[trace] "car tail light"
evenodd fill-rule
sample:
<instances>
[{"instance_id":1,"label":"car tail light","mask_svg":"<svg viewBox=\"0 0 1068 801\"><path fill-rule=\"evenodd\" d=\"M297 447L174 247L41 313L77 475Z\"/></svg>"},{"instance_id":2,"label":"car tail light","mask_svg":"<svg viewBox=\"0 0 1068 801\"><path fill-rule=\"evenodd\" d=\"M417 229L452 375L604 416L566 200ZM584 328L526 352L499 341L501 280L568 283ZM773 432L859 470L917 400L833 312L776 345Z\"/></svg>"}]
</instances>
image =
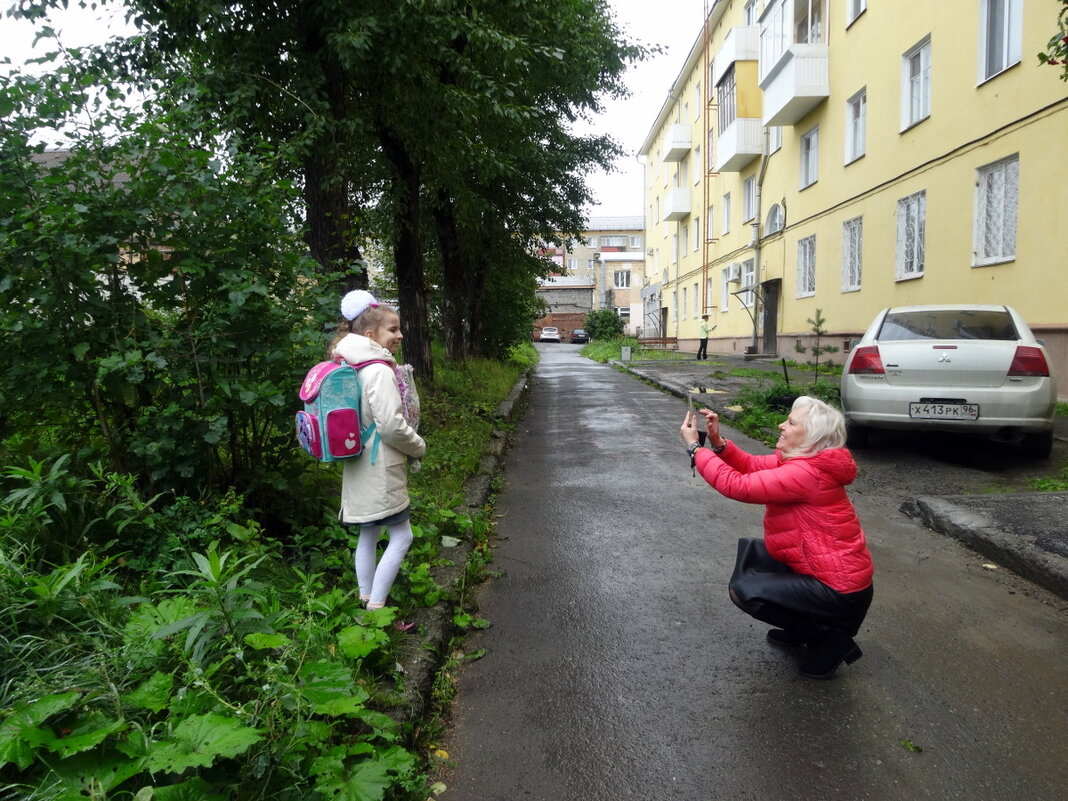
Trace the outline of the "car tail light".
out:
<instances>
[{"instance_id":1,"label":"car tail light","mask_svg":"<svg viewBox=\"0 0 1068 801\"><path fill-rule=\"evenodd\" d=\"M848 372L852 374L884 374L884 370L879 353L878 346L864 346L856 349L851 360Z\"/></svg>"},{"instance_id":2,"label":"car tail light","mask_svg":"<svg viewBox=\"0 0 1068 801\"><path fill-rule=\"evenodd\" d=\"M1033 376L1046 377L1050 375L1049 367L1044 354L1040 348L1032 346L1018 346L1008 372L1007 376Z\"/></svg>"}]
</instances>

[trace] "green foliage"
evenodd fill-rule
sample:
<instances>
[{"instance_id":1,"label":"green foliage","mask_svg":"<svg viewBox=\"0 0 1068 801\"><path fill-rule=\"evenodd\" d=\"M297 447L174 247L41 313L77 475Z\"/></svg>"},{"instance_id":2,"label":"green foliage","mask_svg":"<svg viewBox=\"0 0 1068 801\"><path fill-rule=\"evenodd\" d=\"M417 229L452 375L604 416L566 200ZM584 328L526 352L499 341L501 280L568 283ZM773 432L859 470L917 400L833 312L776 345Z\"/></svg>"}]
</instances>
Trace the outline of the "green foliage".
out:
<instances>
[{"instance_id":1,"label":"green foliage","mask_svg":"<svg viewBox=\"0 0 1068 801\"><path fill-rule=\"evenodd\" d=\"M610 340L622 336L625 326L623 321L616 312L611 309L600 309L587 313L583 326L588 333L592 340Z\"/></svg>"},{"instance_id":2,"label":"green foliage","mask_svg":"<svg viewBox=\"0 0 1068 801\"><path fill-rule=\"evenodd\" d=\"M825 327L826 321L822 314L821 309L816 309L815 317L807 319L810 329L815 336L815 344L809 347L803 346L799 340L795 345L795 350L800 354L810 353L812 357L806 364L812 368L814 382L817 381L821 369L820 364L820 356L840 351L837 346L821 345L822 339L828 333Z\"/></svg>"},{"instance_id":3,"label":"green foliage","mask_svg":"<svg viewBox=\"0 0 1068 801\"><path fill-rule=\"evenodd\" d=\"M730 421L730 425L770 446L774 445L778 437L777 427L787 416L792 399L799 394L806 394L820 399L840 409L839 389L836 384L818 379L805 387L803 393L799 393L796 388L789 384L781 377L776 376L770 381L757 381L739 392L739 401L743 410Z\"/></svg>"},{"instance_id":4,"label":"green foliage","mask_svg":"<svg viewBox=\"0 0 1068 801\"><path fill-rule=\"evenodd\" d=\"M1052 35L1044 51L1036 54L1040 64L1061 67L1060 79L1068 82L1068 0L1061 0L1061 8L1058 13L1057 20L1058 31Z\"/></svg>"}]
</instances>

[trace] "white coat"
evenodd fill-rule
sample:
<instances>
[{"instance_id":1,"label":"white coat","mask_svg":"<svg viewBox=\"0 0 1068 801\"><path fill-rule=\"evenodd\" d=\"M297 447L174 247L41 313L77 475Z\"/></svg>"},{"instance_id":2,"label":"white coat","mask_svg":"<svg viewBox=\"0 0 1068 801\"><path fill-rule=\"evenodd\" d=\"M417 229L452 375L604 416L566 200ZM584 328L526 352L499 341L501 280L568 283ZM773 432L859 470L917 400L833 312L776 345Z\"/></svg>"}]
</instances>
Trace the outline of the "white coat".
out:
<instances>
[{"instance_id":1,"label":"white coat","mask_svg":"<svg viewBox=\"0 0 1068 801\"><path fill-rule=\"evenodd\" d=\"M362 368L359 373L361 384L361 424L367 426L373 419L380 441L372 463L374 436L369 439L361 456L344 462L342 484L340 519L345 523L365 523L382 519L405 509L410 503L407 487L408 458L419 459L425 454L425 442L403 416L401 396L394 370L395 360L388 350L365 336L350 333L341 339L335 348L335 353L351 364L382 358L392 366L375 364Z\"/></svg>"}]
</instances>

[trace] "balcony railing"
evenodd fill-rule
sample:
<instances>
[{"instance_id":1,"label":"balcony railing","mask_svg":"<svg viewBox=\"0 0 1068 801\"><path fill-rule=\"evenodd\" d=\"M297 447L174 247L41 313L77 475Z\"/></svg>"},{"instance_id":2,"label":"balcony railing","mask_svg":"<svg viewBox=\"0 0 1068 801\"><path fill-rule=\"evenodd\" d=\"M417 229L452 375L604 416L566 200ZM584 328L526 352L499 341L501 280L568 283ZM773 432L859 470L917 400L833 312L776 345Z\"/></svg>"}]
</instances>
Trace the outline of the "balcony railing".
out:
<instances>
[{"instance_id":1,"label":"balcony railing","mask_svg":"<svg viewBox=\"0 0 1068 801\"><path fill-rule=\"evenodd\" d=\"M691 125L682 123L671 124L665 135L665 152L663 162L678 162L684 159L692 148L692 138Z\"/></svg>"},{"instance_id":2,"label":"balcony railing","mask_svg":"<svg viewBox=\"0 0 1068 801\"><path fill-rule=\"evenodd\" d=\"M795 124L829 96L828 49L827 44L790 44L773 65L761 64L761 75L760 86L764 93L763 125L791 126Z\"/></svg>"},{"instance_id":3,"label":"balcony railing","mask_svg":"<svg viewBox=\"0 0 1068 801\"><path fill-rule=\"evenodd\" d=\"M759 57L760 28L757 24L749 26L736 26L729 31L723 45L715 55L713 62L713 85L718 84L729 67L737 61L756 61Z\"/></svg>"},{"instance_id":4,"label":"balcony railing","mask_svg":"<svg viewBox=\"0 0 1068 801\"><path fill-rule=\"evenodd\" d=\"M669 191L665 199L664 214L664 220L669 221L676 221L681 220L687 217L691 214L691 191L687 188L675 188Z\"/></svg>"},{"instance_id":5,"label":"balcony railing","mask_svg":"<svg viewBox=\"0 0 1068 801\"><path fill-rule=\"evenodd\" d=\"M717 172L738 172L761 154L762 121L758 118L737 118L721 134L717 143L715 162Z\"/></svg>"}]
</instances>

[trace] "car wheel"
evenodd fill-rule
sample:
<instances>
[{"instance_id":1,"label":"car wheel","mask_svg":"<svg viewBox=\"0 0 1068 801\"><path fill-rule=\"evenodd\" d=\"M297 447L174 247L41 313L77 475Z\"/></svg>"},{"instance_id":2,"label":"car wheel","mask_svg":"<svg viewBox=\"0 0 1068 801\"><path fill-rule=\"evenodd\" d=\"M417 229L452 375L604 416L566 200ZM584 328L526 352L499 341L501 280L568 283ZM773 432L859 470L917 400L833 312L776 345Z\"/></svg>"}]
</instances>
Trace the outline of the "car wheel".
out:
<instances>
[{"instance_id":1,"label":"car wheel","mask_svg":"<svg viewBox=\"0 0 1068 801\"><path fill-rule=\"evenodd\" d=\"M862 449L868 447L870 436L870 429L853 423L846 423L847 441L847 447L858 449Z\"/></svg>"},{"instance_id":2,"label":"car wheel","mask_svg":"<svg viewBox=\"0 0 1068 801\"><path fill-rule=\"evenodd\" d=\"M1040 458L1047 458L1051 455L1053 440L1053 431L1048 432L1025 434L1020 443L1020 448L1023 454L1033 457Z\"/></svg>"}]
</instances>

